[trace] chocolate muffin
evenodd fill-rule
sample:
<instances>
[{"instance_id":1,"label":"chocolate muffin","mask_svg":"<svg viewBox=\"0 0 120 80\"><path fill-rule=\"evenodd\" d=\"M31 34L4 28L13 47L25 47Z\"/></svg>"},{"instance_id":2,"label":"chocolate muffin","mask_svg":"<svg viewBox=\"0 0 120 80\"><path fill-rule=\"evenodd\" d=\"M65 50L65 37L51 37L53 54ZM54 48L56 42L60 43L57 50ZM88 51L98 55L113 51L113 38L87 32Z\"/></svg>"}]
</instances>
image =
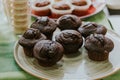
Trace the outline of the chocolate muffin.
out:
<instances>
[{"instance_id":1,"label":"chocolate muffin","mask_svg":"<svg viewBox=\"0 0 120 80\"><path fill-rule=\"evenodd\" d=\"M65 52L65 55L69 55L68 56L72 54L76 54L77 53L79 48L82 46L83 42L83 40L81 34L75 30L65 30L60 33L60 34L55 37L56 41L62 44L64 48Z\"/></svg>"},{"instance_id":2,"label":"chocolate muffin","mask_svg":"<svg viewBox=\"0 0 120 80\"><path fill-rule=\"evenodd\" d=\"M27 30L19 40L18 43L23 47L24 51L24 54L25 52L26 56L33 57L33 48L34 46L38 41L46 39L46 36L41 33L40 32L38 29L35 29L31 28Z\"/></svg>"},{"instance_id":3,"label":"chocolate muffin","mask_svg":"<svg viewBox=\"0 0 120 80\"><path fill-rule=\"evenodd\" d=\"M65 16L61 16L57 21L58 27L62 30L70 29L75 30L77 30L80 26L82 23L82 21L80 20L81 19L74 15L63 15Z\"/></svg>"},{"instance_id":4,"label":"chocolate muffin","mask_svg":"<svg viewBox=\"0 0 120 80\"><path fill-rule=\"evenodd\" d=\"M47 17L41 17L35 21L31 26L31 28L35 28L40 30L40 32L46 35L48 39L52 39L53 32L56 30L57 26L57 24L54 20Z\"/></svg>"},{"instance_id":5,"label":"chocolate muffin","mask_svg":"<svg viewBox=\"0 0 120 80\"><path fill-rule=\"evenodd\" d=\"M59 43L54 41L46 40L42 40L40 41L35 45L34 50L34 55L35 57L38 61L41 66L46 67L50 67L54 65L59 61L60 61L60 60L63 56L64 49L62 45Z\"/></svg>"},{"instance_id":6,"label":"chocolate muffin","mask_svg":"<svg viewBox=\"0 0 120 80\"><path fill-rule=\"evenodd\" d=\"M78 31L82 34L82 36L86 38L88 36L91 34L98 33L96 34L101 34L105 35L107 31L106 27L102 25L94 23L95 22L89 22L87 23L86 23L80 27L79 27Z\"/></svg>"},{"instance_id":7,"label":"chocolate muffin","mask_svg":"<svg viewBox=\"0 0 120 80\"><path fill-rule=\"evenodd\" d=\"M108 38L101 34L92 34L86 38L85 43L85 48L87 49L89 58L96 61L102 61L108 59L109 55L109 51L110 53L114 47L114 44L112 40Z\"/></svg>"}]
</instances>

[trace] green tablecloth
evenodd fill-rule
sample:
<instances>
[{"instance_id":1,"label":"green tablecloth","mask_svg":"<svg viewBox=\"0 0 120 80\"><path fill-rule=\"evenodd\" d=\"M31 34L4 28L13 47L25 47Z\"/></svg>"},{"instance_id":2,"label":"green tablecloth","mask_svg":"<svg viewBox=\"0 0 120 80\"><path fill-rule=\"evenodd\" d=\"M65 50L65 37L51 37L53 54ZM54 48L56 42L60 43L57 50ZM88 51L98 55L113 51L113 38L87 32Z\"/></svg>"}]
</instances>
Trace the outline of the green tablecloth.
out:
<instances>
[{"instance_id":1,"label":"green tablecloth","mask_svg":"<svg viewBox=\"0 0 120 80\"><path fill-rule=\"evenodd\" d=\"M3 27L8 25L6 24L5 24L1 26L0 24L0 80L39 80L39 79L30 75L21 69L17 64L14 59L13 53L13 49L15 41L17 40L13 34L10 32L6 30L10 29L10 27ZM83 20L87 21L91 21L99 23L104 25L108 28L111 29L111 26L103 11L101 11L101 12L95 15L85 19ZM120 78L120 72L117 72L117 73L102 80L119 80Z\"/></svg>"}]
</instances>

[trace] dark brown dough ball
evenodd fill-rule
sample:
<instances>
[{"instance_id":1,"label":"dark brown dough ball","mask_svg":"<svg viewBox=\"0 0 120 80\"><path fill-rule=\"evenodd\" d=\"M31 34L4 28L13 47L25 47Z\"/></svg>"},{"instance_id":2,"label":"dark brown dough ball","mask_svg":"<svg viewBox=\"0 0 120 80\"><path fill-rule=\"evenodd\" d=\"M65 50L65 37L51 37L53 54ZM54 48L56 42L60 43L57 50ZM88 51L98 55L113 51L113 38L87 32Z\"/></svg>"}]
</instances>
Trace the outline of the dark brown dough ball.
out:
<instances>
[{"instance_id":1,"label":"dark brown dough ball","mask_svg":"<svg viewBox=\"0 0 120 80\"><path fill-rule=\"evenodd\" d=\"M62 30L70 29L73 30L77 30L80 26L82 24L82 20L81 22L80 18L76 17L78 16L72 15L64 15L60 17L57 21L58 27Z\"/></svg>"},{"instance_id":2,"label":"dark brown dough ball","mask_svg":"<svg viewBox=\"0 0 120 80\"><path fill-rule=\"evenodd\" d=\"M105 26L91 22L87 22L89 23L85 23L83 26L79 27L78 31L82 34L82 36L86 38L88 36L91 34L98 33L96 34L101 34L105 35L107 31L107 28L106 30Z\"/></svg>"},{"instance_id":3,"label":"dark brown dough ball","mask_svg":"<svg viewBox=\"0 0 120 80\"><path fill-rule=\"evenodd\" d=\"M18 42L23 48L26 55L30 57L33 57L33 48L34 46L38 41L46 39L46 36L41 33L40 32L38 29L35 29L31 28L27 30L19 40Z\"/></svg>"},{"instance_id":4,"label":"dark brown dough ball","mask_svg":"<svg viewBox=\"0 0 120 80\"><path fill-rule=\"evenodd\" d=\"M46 40L42 40L40 41L35 45L34 50L34 55L35 57L38 61L41 66L48 67L55 65L59 60L60 62L61 57L62 58L64 50L62 45L59 43L54 41Z\"/></svg>"},{"instance_id":5,"label":"dark brown dough ball","mask_svg":"<svg viewBox=\"0 0 120 80\"><path fill-rule=\"evenodd\" d=\"M83 42L83 40L81 34L75 30L65 30L60 33L60 34L55 37L56 41L62 44L65 50L65 54L68 55L70 54L74 54L79 51L77 50L82 46Z\"/></svg>"},{"instance_id":6,"label":"dark brown dough ball","mask_svg":"<svg viewBox=\"0 0 120 80\"><path fill-rule=\"evenodd\" d=\"M111 52L114 47L114 44L112 40L108 38L101 34L92 34L86 38L85 43L85 48L87 49L89 58L96 61L102 61L108 59L109 54L110 50Z\"/></svg>"},{"instance_id":7,"label":"dark brown dough ball","mask_svg":"<svg viewBox=\"0 0 120 80\"><path fill-rule=\"evenodd\" d=\"M53 33L56 29L58 25L57 24L54 20L47 17L41 17L35 21L31 26L31 28L39 29L41 33L45 34L48 39L52 39Z\"/></svg>"}]
</instances>

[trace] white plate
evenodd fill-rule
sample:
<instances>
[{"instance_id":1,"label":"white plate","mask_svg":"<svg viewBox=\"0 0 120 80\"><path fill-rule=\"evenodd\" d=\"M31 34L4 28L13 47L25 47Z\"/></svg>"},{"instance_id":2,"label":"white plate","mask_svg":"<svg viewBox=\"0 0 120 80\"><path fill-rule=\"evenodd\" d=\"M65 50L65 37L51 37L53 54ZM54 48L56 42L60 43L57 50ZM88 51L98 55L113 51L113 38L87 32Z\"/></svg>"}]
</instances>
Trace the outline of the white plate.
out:
<instances>
[{"instance_id":1,"label":"white plate","mask_svg":"<svg viewBox=\"0 0 120 80\"><path fill-rule=\"evenodd\" d=\"M106 1L104 0L91 0L92 2L92 4L96 10L90 14L83 16L79 17L81 18L85 18L89 17L98 13L102 10L103 10L106 5ZM40 17L33 14L30 14L33 16L37 18L38 17Z\"/></svg>"},{"instance_id":2,"label":"white plate","mask_svg":"<svg viewBox=\"0 0 120 80\"><path fill-rule=\"evenodd\" d=\"M50 68L44 68L39 65L35 59L26 57L22 48L17 42L14 49L14 56L16 61L21 68L30 74L39 78L42 78L46 80L77 80L90 80L103 78L110 75L114 73L120 69L120 36L115 33L115 32L108 30L107 37L113 40L114 44L115 45L113 50L111 51L109 56L109 60L104 61L100 62L93 61L89 59L84 48L80 49L82 50L82 54L77 57L73 58L68 58L64 57L59 64L54 66Z\"/></svg>"}]
</instances>

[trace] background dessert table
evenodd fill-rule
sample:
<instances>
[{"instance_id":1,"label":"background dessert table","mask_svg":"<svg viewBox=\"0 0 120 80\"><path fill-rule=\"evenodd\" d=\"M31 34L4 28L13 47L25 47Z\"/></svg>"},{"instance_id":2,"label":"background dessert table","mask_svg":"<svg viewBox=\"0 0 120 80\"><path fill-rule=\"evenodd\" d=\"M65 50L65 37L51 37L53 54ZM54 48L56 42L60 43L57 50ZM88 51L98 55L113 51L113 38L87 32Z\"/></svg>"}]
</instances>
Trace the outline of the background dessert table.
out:
<instances>
[{"instance_id":1,"label":"background dessert table","mask_svg":"<svg viewBox=\"0 0 120 80\"><path fill-rule=\"evenodd\" d=\"M3 24L0 24L0 80L41 80L27 73L20 68L17 64L14 59L13 52L15 42L18 40L17 36L13 34L11 29L13 28L9 27L7 23ZM111 24L107 18L104 12L102 11L97 14L93 16L89 17L85 19L82 20L87 21L91 21L99 23L104 25L109 29L113 29L112 25ZM118 72L114 74L103 79L101 80L119 80L120 78L120 71L118 71Z\"/></svg>"}]
</instances>

